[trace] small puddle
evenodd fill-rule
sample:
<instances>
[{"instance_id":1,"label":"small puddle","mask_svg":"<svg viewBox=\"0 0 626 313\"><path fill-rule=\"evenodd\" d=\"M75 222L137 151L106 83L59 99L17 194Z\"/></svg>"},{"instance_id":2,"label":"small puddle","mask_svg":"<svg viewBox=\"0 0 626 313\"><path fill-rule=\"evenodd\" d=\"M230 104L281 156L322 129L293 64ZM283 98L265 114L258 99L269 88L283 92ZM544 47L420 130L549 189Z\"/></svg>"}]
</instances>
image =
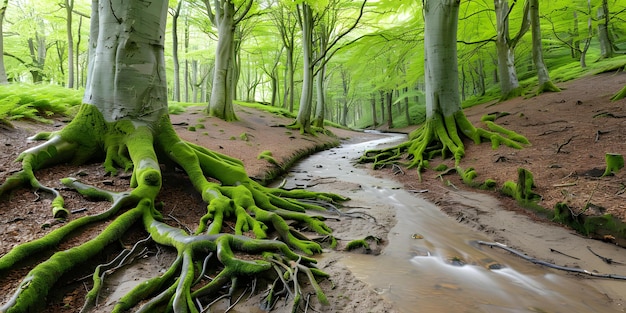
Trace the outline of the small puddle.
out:
<instances>
[{"instance_id":1,"label":"small puddle","mask_svg":"<svg viewBox=\"0 0 626 313\"><path fill-rule=\"evenodd\" d=\"M383 178L370 176L366 170L353 167L352 163L366 150L400 142L407 138L403 135L390 135L381 139L355 144L349 144L313 155L297 164L290 175L289 183L302 186L314 176L324 179L330 177L341 182L361 185L360 190L349 196L374 208L394 207L397 222L388 235L388 244L379 256L350 254L341 261L359 278L396 305L400 312L534 312L608 312L616 310L608 302L606 297L580 279L575 279L524 261L517 257L473 244L477 240L492 241L487 236L458 223L443 213L433 204L412 193L403 190L399 183ZM467 201L479 201L485 203L493 200L486 196L475 194ZM320 186L319 191L329 186Z\"/></svg>"}]
</instances>

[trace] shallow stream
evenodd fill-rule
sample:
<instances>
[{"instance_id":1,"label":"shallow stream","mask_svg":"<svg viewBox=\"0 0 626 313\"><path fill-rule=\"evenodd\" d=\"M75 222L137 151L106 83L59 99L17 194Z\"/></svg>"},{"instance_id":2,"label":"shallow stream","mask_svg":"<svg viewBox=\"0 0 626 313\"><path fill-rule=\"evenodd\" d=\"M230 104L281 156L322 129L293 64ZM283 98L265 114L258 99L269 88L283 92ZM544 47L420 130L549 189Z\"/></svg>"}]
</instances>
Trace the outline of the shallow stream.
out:
<instances>
[{"instance_id":1,"label":"shallow stream","mask_svg":"<svg viewBox=\"0 0 626 313\"><path fill-rule=\"evenodd\" d=\"M288 183L306 187L313 176L320 179L331 178L335 183L359 185L359 189L349 196L374 208L393 208L397 223L388 234L388 244L379 256L352 253L341 260L354 274L391 302L402 312L616 312L615 306L610 305L603 294L579 279L525 261L515 256L475 244L476 240L493 241L485 235L457 222L443 213L433 204L420 198L418 194L405 191L397 182L384 178L371 176L367 170L353 166L354 161L366 150L396 143L406 139L400 135L391 135L381 139L355 144L345 144L340 147L316 154L297 164L288 178ZM478 194L471 201L489 202L493 199ZM315 186L323 191L325 186Z\"/></svg>"}]
</instances>

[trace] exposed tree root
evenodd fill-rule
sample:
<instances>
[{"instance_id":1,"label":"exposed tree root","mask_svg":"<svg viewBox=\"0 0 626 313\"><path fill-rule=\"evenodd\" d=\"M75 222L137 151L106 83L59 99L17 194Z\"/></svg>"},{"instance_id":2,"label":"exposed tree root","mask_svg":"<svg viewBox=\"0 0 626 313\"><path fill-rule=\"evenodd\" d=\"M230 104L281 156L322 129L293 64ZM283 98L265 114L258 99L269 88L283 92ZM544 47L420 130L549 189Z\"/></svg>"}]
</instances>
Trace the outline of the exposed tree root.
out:
<instances>
[{"instance_id":1,"label":"exposed tree root","mask_svg":"<svg viewBox=\"0 0 626 313\"><path fill-rule=\"evenodd\" d=\"M367 151L360 159L360 163L373 163L374 168L380 168L385 166L399 163L411 168L417 168L419 172L428 166L428 161L438 154L444 157L451 154L455 160L457 166L465 153L464 144L459 134L460 133L471 139L477 144L483 141L490 141L494 150L501 144L520 149L522 144L529 144L528 139L512 131L506 129L490 121L484 121L490 130L475 128L467 119L462 110L452 115L444 118L440 113L427 120L424 124L409 135L409 140L396 146L384 149ZM403 158L409 161L402 162Z\"/></svg>"},{"instance_id":2,"label":"exposed tree root","mask_svg":"<svg viewBox=\"0 0 626 313\"><path fill-rule=\"evenodd\" d=\"M326 210L323 206L305 199L328 202L341 201L347 198L332 194L264 187L248 177L241 161L181 140L174 131L167 116L153 125L123 120L110 123L104 121L101 114L92 105L83 105L77 117L61 131L39 135L36 139L46 139L45 143L25 151L17 159L22 162L22 170L9 177L0 187L0 195L25 185L52 193L54 217L70 217L57 190L41 185L34 175L36 170L63 162L82 163L105 151L104 167L108 173L115 175L118 168L132 171L130 192L113 192L89 186L71 178L62 179L64 185L88 197L112 202L110 208L102 213L73 220L39 239L19 245L0 258L0 272L11 270L17 263L39 252L52 250L77 229L91 223L112 219L110 224L93 239L70 249L58 252L32 269L9 301L0 307L0 312L30 312L45 304L43 300L62 275L71 271L100 252L102 248L122 237L129 228L141 221L151 240L160 245L175 248L178 256L166 273L143 282L118 301L113 312L121 312L144 302L138 313L171 310L178 312L197 312L221 295L221 288L231 283L231 289L236 287L235 280L275 273L279 275L271 286L272 292L266 299L269 305L275 302L281 288L290 291L281 295L291 297L296 309L301 303L303 293L297 275L304 273L321 303L328 303L315 278L328 276L315 267L316 260L296 254L292 248L308 254L321 253L321 246L305 237L285 221L290 219L301 226L325 236L330 236L331 230L324 222L324 217L306 214L310 210ZM161 188L160 161L157 156L164 156L185 171L196 190L207 204L207 212L193 233L164 223L154 202ZM82 312L89 312L95 308L105 265L95 268L93 289L89 293ZM235 221L234 234L223 223L228 219ZM270 231L277 233L281 240L266 240ZM207 282L207 271L217 275ZM246 259L237 256L242 253L249 255ZM252 233L253 239L244 235ZM208 177L220 182L209 181Z\"/></svg>"}]
</instances>

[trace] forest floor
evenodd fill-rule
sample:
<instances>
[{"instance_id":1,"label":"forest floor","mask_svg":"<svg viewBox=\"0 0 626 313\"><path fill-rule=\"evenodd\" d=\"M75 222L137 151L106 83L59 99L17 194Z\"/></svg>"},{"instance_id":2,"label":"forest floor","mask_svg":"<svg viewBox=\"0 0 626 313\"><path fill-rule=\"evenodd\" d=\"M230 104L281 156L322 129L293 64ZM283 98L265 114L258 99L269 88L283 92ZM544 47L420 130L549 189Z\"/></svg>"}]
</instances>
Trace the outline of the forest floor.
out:
<instances>
[{"instance_id":1,"label":"forest floor","mask_svg":"<svg viewBox=\"0 0 626 313\"><path fill-rule=\"evenodd\" d=\"M482 127L480 119L484 114L500 112L509 114L496 119L496 123L527 137L531 144L519 150L502 146L493 151L488 143L477 145L467 141L465 156L460 166L464 168L474 167L478 174L477 180L494 179L500 187L505 181L517 179L517 168L525 168L534 174L536 187L534 191L542 197L538 205L551 209L556 202L565 202L576 213L589 206L585 213L609 213L626 222L626 169L613 176L598 177L604 170L606 152L626 154L626 100L612 102L608 99L626 84L626 73L605 73L558 84L564 91L476 106L465 110L466 115L477 127ZM440 172L425 170L420 183L415 170L404 170L399 174L391 169L381 169L371 174L394 178L436 204L453 218L488 234L494 239L540 259L562 264L571 262L552 252L552 247L558 247L559 251L577 255L580 259L574 266L607 272L596 256L583 253L582 245L591 245L604 256L626 263L625 251L616 245L587 239L520 206L513 200L495 191L480 191L464 185L455 174L438 177ZM250 176L259 179L265 179L269 172L278 170L273 164L256 157L263 151L269 150L280 164L291 164L294 159L339 142L357 142L375 138L379 135L330 128L337 137L324 135L304 136L280 126L290 123L291 119L244 107L237 107L239 121L229 123L203 115L199 108L190 108L183 114L171 116L178 134L184 139L242 160ZM0 255L5 254L15 245L41 236L60 226L50 219L50 197L24 188L3 199L0 211ZM315 307L319 312L396 312L394 306L354 276L339 262L331 261L321 262L320 267L332 275L332 283L322 284L331 303L330 307ZM181 173L165 173L163 189L158 200L162 201L172 222L193 229L205 206ZM16 129L0 129L0 182L20 166L13 161L20 152L35 144L26 141L27 137L37 132L58 129L66 124L59 120L52 125L24 122L15 123ZM60 188L59 178L78 175L85 182L109 189L122 190L128 187L129 175L105 176L100 163L81 166L62 165L39 171L37 176L43 184ZM91 270L73 274L47 299L51 306L44 312L74 312L81 308L88 280L76 279L88 275ZM87 201L70 191L62 190L68 209L77 211L76 217L106 209L106 204ZM28 261L20 269L0 276L0 303L4 303L31 266ZM481 192L497 198L500 204L497 208L487 208L478 203L471 204L466 200L468 192ZM620 305L625 302L626 286L612 286L605 290L608 298ZM66 248L90 238L103 225L83 231L59 248ZM122 244L128 245L145 236L140 230L129 234ZM384 231L390 230L395 222L393 218L379 219ZM119 251L119 247L103 249L102 262ZM346 232L355 227L347 221L332 225ZM450 160L431 160L433 166L443 163L452 164ZM416 127L399 130L407 133ZM252 306L242 311L255 312ZM157 263L167 264L167 260L160 259Z\"/></svg>"}]
</instances>

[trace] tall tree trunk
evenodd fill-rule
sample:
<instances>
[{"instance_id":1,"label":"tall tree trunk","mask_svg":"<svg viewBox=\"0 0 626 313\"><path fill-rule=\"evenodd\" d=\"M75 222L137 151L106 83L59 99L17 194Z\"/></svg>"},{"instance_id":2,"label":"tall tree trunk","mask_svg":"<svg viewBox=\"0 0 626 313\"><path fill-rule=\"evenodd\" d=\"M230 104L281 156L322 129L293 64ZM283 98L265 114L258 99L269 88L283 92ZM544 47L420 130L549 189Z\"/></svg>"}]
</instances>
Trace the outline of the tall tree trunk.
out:
<instances>
[{"instance_id":1,"label":"tall tree trunk","mask_svg":"<svg viewBox=\"0 0 626 313\"><path fill-rule=\"evenodd\" d=\"M235 26L234 20L235 8L233 2L227 1L216 8L215 23L218 29L218 39L215 57L214 73L212 89L210 101L208 109L209 114L228 121L237 119L234 110L232 101L233 99L234 60L232 58L233 54L233 50Z\"/></svg>"},{"instance_id":2,"label":"tall tree trunk","mask_svg":"<svg viewBox=\"0 0 626 313\"><path fill-rule=\"evenodd\" d=\"M319 45L318 49L320 56L318 58L321 65L317 74L317 103L315 115L313 122L314 126L322 128L324 127L324 121L325 117L324 114L326 107L326 101L325 97L326 89L324 85L326 77L326 70L325 53L328 47L328 42L330 34L329 26L324 21L318 25L317 38Z\"/></svg>"},{"instance_id":3,"label":"tall tree trunk","mask_svg":"<svg viewBox=\"0 0 626 313\"><path fill-rule=\"evenodd\" d=\"M598 24L598 37L600 45L601 54L601 58L613 58L613 46L610 34L609 27L609 21L610 17L609 15L608 0L602 0L602 6L598 10L597 17L600 22Z\"/></svg>"},{"instance_id":4,"label":"tall tree trunk","mask_svg":"<svg viewBox=\"0 0 626 313\"><path fill-rule=\"evenodd\" d=\"M376 95L373 91L369 94L371 95L371 99L370 101L371 105L372 119L372 125L374 128L378 125L377 120L377 116L376 99Z\"/></svg>"},{"instance_id":5,"label":"tall tree trunk","mask_svg":"<svg viewBox=\"0 0 626 313\"><path fill-rule=\"evenodd\" d=\"M507 0L494 0L497 24L496 49L498 64L498 71L501 90L501 99L506 99L518 96L521 92L516 70L514 50L517 43L525 31L520 30L515 39L509 38L509 13L512 7L509 7ZM525 28L523 24L522 29Z\"/></svg>"},{"instance_id":6,"label":"tall tree trunk","mask_svg":"<svg viewBox=\"0 0 626 313\"><path fill-rule=\"evenodd\" d=\"M74 79L75 81L74 72L74 43L72 31L72 13L74 6L74 0L65 0L66 18L67 39L68 53L68 67L67 88L74 88Z\"/></svg>"},{"instance_id":7,"label":"tall tree trunk","mask_svg":"<svg viewBox=\"0 0 626 313\"><path fill-rule=\"evenodd\" d=\"M75 65L76 73L75 82L76 80L75 88L78 89L81 87L83 82L82 77L84 76L82 70L80 66L80 46L82 38L81 34L82 28L83 16L79 14L79 21L77 33L77 38L75 52Z\"/></svg>"},{"instance_id":8,"label":"tall tree trunk","mask_svg":"<svg viewBox=\"0 0 626 313\"><path fill-rule=\"evenodd\" d=\"M393 90L391 90L385 93L386 97L386 101L387 119L387 123L388 129L392 129L393 127L393 121L392 106L393 94Z\"/></svg>"},{"instance_id":9,"label":"tall tree trunk","mask_svg":"<svg viewBox=\"0 0 626 313\"><path fill-rule=\"evenodd\" d=\"M179 1L175 9L171 11L172 19L172 47L173 68L174 72L173 87L173 100L179 102L181 98L180 95L180 66L178 54L178 19L180 15L181 7L183 1L179 0Z\"/></svg>"},{"instance_id":10,"label":"tall tree trunk","mask_svg":"<svg viewBox=\"0 0 626 313\"><path fill-rule=\"evenodd\" d=\"M539 85L537 93L541 93L547 91L552 91L556 92L560 90L550 79L548 70L544 62L543 56L542 39L539 14L539 4L538 0L527 0L527 5L530 5L529 11L532 36L532 52L533 62L537 70L538 80Z\"/></svg>"},{"instance_id":11,"label":"tall tree trunk","mask_svg":"<svg viewBox=\"0 0 626 313\"><path fill-rule=\"evenodd\" d=\"M408 126L412 125L412 122L410 118L409 105L409 97L405 95L404 99L404 109L405 117ZM405 86L403 90L405 94L408 94L408 90L409 90L408 86Z\"/></svg>"},{"instance_id":12,"label":"tall tree trunk","mask_svg":"<svg viewBox=\"0 0 626 313\"><path fill-rule=\"evenodd\" d=\"M185 102L189 102L190 97L189 88L189 62L188 57L185 57L185 63L184 61L185 66L184 73L184 86L185 90L184 94ZM185 18L184 41L184 51L187 56L189 49L190 38L189 33L189 21L187 17Z\"/></svg>"},{"instance_id":13,"label":"tall tree trunk","mask_svg":"<svg viewBox=\"0 0 626 313\"><path fill-rule=\"evenodd\" d=\"M459 0L424 0L424 16L426 28L424 36L425 62L425 76L426 118L430 119L453 116L461 110L459 94L457 54L457 33Z\"/></svg>"},{"instance_id":14,"label":"tall tree trunk","mask_svg":"<svg viewBox=\"0 0 626 313\"><path fill-rule=\"evenodd\" d=\"M0 6L0 84L7 84L8 80L5 68L4 61L4 43L3 28L3 24L4 18L8 4L8 0L3 0Z\"/></svg>"},{"instance_id":15,"label":"tall tree trunk","mask_svg":"<svg viewBox=\"0 0 626 313\"><path fill-rule=\"evenodd\" d=\"M316 77L317 89L316 87L317 96L315 116L313 122L313 126L323 128L324 124L326 104L325 89L325 84L326 66L322 64L322 67L318 73Z\"/></svg>"},{"instance_id":16,"label":"tall tree trunk","mask_svg":"<svg viewBox=\"0 0 626 313\"><path fill-rule=\"evenodd\" d=\"M381 126L387 119L386 120L385 104L385 92L381 90L379 92L380 99L381 115Z\"/></svg>"},{"instance_id":17,"label":"tall tree trunk","mask_svg":"<svg viewBox=\"0 0 626 313\"><path fill-rule=\"evenodd\" d=\"M123 119L130 119L136 122L144 122L150 125L158 122L167 112L167 89L163 48L164 33L156 25L165 25L166 14L160 14L167 11L167 1L159 1L143 8L139 14L137 4L133 1L120 1L110 5L108 1L102 5L95 0L92 6L90 45L89 55L92 60L97 56L98 62L90 62L83 102L95 106L107 122L113 122ZM126 12L128 16L118 15Z\"/></svg>"},{"instance_id":18,"label":"tall tree trunk","mask_svg":"<svg viewBox=\"0 0 626 313\"><path fill-rule=\"evenodd\" d=\"M295 122L293 126L300 129L301 133L309 132L311 118L312 104L313 80L313 69L312 58L313 54L312 50L313 38L313 15L310 7L307 3L303 3L298 6L300 13L300 22L302 33L303 69L303 76L302 87L299 110Z\"/></svg>"}]
</instances>

